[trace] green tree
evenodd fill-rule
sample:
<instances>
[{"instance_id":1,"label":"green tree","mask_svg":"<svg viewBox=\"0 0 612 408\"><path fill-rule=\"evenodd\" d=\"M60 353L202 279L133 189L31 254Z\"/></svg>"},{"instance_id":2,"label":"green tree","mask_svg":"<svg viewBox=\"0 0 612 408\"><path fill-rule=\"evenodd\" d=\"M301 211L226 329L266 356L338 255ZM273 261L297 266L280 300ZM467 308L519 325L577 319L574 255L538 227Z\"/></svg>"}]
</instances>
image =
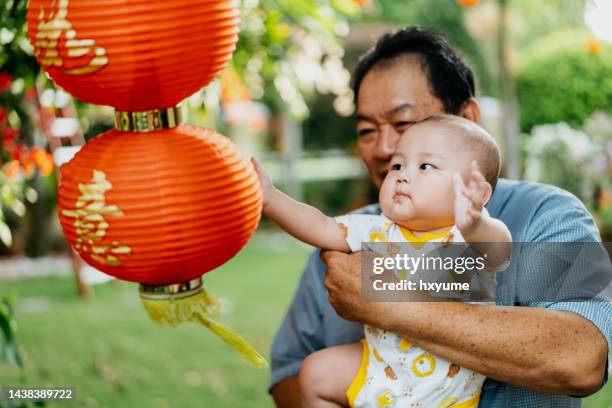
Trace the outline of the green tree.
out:
<instances>
[{"instance_id":1,"label":"green tree","mask_svg":"<svg viewBox=\"0 0 612 408\"><path fill-rule=\"evenodd\" d=\"M595 48L589 51L588 46L589 34L581 31L568 31L555 33L542 38L525 51L522 64L517 73L517 88L521 117L521 129L528 132L534 125L564 121L576 127L582 126L585 120L599 109L612 113L612 79L609 75L612 71L612 46L601 45L599 51Z\"/></svg>"}]
</instances>

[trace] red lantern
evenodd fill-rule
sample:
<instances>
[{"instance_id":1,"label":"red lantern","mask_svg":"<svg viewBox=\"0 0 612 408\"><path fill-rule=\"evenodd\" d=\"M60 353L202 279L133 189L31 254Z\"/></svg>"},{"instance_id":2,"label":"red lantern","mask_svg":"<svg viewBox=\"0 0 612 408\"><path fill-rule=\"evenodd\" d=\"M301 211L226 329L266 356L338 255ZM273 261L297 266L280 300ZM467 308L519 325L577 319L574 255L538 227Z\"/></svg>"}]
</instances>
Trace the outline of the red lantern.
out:
<instances>
[{"instance_id":1,"label":"red lantern","mask_svg":"<svg viewBox=\"0 0 612 408\"><path fill-rule=\"evenodd\" d=\"M61 168L62 179L58 191L58 207L61 225L70 243L88 263L113 276L140 283L141 298L149 315L158 323L174 325L187 321L199 322L209 328L246 357L255 366L266 366L265 359L238 335L211 319L217 303L203 290L201 276L234 256L248 240L256 228L261 213L261 194L257 176L251 164L227 138L209 130L180 124L180 110L175 105L207 84L229 61L237 40L237 11L230 0L30 0L28 7L28 33L39 62L58 84L83 101L115 106L115 129L98 136L87 144L72 160Z\"/></svg>"},{"instance_id":2,"label":"red lantern","mask_svg":"<svg viewBox=\"0 0 612 408\"><path fill-rule=\"evenodd\" d=\"M205 0L30 0L27 13L28 31L37 59L53 80L74 96L86 102L103 105L110 105L122 111L140 111L171 107L208 84L228 63L238 38L238 12L231 1Z\"/></svg>"},{"instance_id":3,"label":"red lantern","mask_svg":"<svg viewBox=\"0 0 612 408\"><path fill-rule=\"evenodd\" d=\"M85 145L76 157L61 168L61 184L59 188L58 208L60 221L70 244L76 248L85 260L105 272L121 279L153 285L166 285L192 280L217 267L233 256L245 245L257 226L261 211L261 195L256 174L250 161L243 156L229 139L212 131L188 125L181 125L175 128L145 133L112 130L100 135Z\"/></svg>"}]
</instances>

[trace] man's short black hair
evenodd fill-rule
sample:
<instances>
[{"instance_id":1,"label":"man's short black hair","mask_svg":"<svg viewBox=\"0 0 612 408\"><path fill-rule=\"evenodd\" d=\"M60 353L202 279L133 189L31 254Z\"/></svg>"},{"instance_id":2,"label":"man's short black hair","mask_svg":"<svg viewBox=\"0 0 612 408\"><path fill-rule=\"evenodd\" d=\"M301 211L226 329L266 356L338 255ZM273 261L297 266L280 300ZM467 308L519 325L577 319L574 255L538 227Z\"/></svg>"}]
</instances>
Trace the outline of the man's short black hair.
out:
<instances>
[{"instance_id":1,"label":"man's short black hair","mask_svg":"<svg viewBox=\"0 0 612 408\"><path fill-rule=\"evenodd\" d=\"M387 34L380 38L376 45L363 54L359 60L354 73L353 86L355 101L357 101L359 91L362 80L371 69L394 63L398 59L407 54L417 55L421 60L423 68L429 80L432 94L443 102L446 114L458 114L466 101L475 95L475 89L473 73L456 51L451 46L444 36L432 30L415 27L407 27L395 32Z\"/></svg>"}]
</instances>

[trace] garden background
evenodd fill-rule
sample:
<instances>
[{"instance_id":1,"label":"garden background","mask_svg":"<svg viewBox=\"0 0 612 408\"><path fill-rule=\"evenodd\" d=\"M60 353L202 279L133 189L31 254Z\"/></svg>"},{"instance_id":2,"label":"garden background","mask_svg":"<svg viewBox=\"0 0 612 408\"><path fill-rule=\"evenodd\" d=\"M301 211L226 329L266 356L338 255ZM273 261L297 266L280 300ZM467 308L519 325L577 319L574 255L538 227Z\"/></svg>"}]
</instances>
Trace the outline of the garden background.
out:
<instances>
[{"instance_id":1,"label":"garden background","mask_svg":"<svg viewBox=\"0 0 612 408\"><path fill-rule=\"evenodd\" d=\"M495 135L504 153L504 176L550 183L569 190L583 201L597 221L604 241L612 242L612 60L611 1L602 0L277 0L240 0L240 39L231 64L215 82L186 100L187 122L219 131L231 137L246 154L259 157L281 189L334 215L374 202L376 195L357 156L350 74L359 56L384 33L405 25L417 24L443 31L460 50L476 72L484 125ZM200 407L273 406L266 391L269 372L248 367L206 330L189 324L173 329L160 328L148 319L138 299L136 285L109 279L84 267L76 280L73 261L56 218L56 164L70 145L77 145L112 127L113 109L81 103L57 88L38 67L25 33L26 0L0 0L0 386L74 386L78 407ZM293 240L264 219L250 243L231 261L206 276L206 286L223 300L222 320L266 353L293 295L310 248ZM612 408L612 388L608 386L585 401L585 407ZM0 391L0 408L19 406L3 398Z\"/></svg>"}]
</instances>

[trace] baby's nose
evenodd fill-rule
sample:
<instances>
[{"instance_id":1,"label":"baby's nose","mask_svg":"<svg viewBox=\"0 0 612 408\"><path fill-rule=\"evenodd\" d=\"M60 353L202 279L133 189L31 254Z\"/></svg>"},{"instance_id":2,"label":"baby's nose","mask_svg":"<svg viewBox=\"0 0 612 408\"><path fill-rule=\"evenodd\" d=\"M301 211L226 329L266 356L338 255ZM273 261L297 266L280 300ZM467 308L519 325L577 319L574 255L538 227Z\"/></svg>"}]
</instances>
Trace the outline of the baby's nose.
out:
<instances>
[{"instance_id":1,"label":"baby's nose","mask_svg":"<svg viewBox=\"0 0 612 408\"><path fill-rule=\"evenodd\" d=\"M407 183L409 182L409 178L406 172L402 172L397 176L396 183L399 184L403 183Z\"/></svg>"}]
</instances>

